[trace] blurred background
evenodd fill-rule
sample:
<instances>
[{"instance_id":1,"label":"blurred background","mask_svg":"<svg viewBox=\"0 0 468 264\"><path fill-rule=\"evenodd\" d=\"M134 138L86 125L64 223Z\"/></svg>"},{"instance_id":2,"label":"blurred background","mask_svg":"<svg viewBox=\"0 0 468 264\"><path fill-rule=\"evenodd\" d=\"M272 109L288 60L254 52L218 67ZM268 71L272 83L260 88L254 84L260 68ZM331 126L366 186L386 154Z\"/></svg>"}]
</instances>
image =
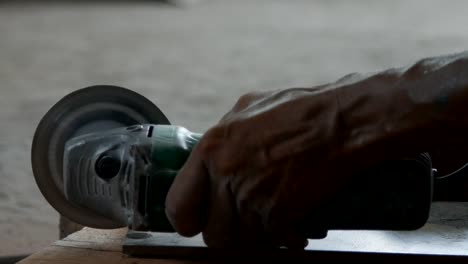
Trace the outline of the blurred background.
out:
<instances>
[{"instance_id":1,"label":"blurred background","mask_svg":"<svg viewBox=\"0 0 468 264\"><path fill-rule=\"evenodd\" d=\"M214 0L180 1L174 5L155 1L89 1L79 2L0 1L0 255L29 253L47 245L58 238L58 215L44 199L35 184L30 165L30 149L33 133L40 119L51 106L69 92L86 86L98 84L111 84L130 88L146 96L162 109L173 124L183 125L191 130L203 132L215 123L235 102L241 94L255 90L263 90L303 86L308 87L332 81L348 73L374 71L391 67L405 66L421 58L461 51L468 48L467 14L468 0L401 0L385 1L363 0L350 1L346 0Z\"/></svg>"}]
</instances>

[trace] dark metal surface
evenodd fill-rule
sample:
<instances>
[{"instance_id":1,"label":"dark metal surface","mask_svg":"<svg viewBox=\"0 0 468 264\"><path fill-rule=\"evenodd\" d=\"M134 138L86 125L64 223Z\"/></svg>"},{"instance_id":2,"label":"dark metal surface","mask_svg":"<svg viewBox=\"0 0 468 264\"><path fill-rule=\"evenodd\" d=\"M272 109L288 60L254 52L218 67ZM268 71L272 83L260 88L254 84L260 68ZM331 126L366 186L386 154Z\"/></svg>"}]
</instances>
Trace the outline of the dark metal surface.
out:
<instances>
[{"instance_id":1,"label":"dark metal surface","mask_svg":"<svg viewBox=\"0 0 468 264\"><path fill-rule=\"evenodd\" d=\"M59 212L71 220L86 226L97 228L113 228L120 227L120 225L90 210L68 202L64 195L63 184L63 152L66 141L76 136L92 132L144 123L159 124L169 124L168 120L160 110L150 101L140 94L124 88L112 86L92 86L69 94L53 106L42 119L36 130L32 147L32 167L37 184L42 193L50 204Z\"/></svg>"},{"instance_id":2,"label":"dark metal surface","mask_svg":"<svg viewBox=\"0 0 468 264\"><path fill-rule=\"evenodd\" d=\"M245 249L241 251L232 249L210 249L205 246L201 237L184 238L172 233L136 233L131 231L125 240L123 246L123 252L130 255L159 258L212 259L218 260L237 259L250 260L254 259L286 261L297 260L304 260L308 261L317 260L369 261L386 262L401 260L439 262L455 263L459 262L468 263L468 203L434 203L429 221L424 227L416 231L331 231L326 239L320 240L310 240L306 251Z\"/></svg>"}]
</instances>

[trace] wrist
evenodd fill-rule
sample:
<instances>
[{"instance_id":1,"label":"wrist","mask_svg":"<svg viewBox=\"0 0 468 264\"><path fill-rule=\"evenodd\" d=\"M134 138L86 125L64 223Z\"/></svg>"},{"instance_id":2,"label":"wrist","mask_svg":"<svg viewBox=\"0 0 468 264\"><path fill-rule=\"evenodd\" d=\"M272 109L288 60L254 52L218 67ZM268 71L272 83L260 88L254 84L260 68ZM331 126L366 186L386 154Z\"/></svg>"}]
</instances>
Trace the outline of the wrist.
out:
<instances>
[{"instance_id":1,"label":"wrist","mask_svg":"<svg viewBox=\"0 0 468 264\"><path fill-rule=\"evenodd\" d=\"M426 138L426 147L432 150L438 150L453 144L460 146L467 144L465 139L468 128L468 119L464 118L466 111L466 103L468 100L468 52L458 54L424 59L403 70L401 80L399 87L405 94L412 106L412 119L414 120L418 117L428 123L431 130L423 134Z\"/></svg>"},{"instance_id":2,"label":"wrist","mask_svg":"<svg viewBox=\"0 0 468 264\"><path fill-rule=\"evenodd\" d=\"M466 143L465 137L468 126L468 121L464 116L468 99L468 61L466 53L422 60L407 68L394 69L373 75L361 76L353 76L340 80L336 85L337 92L346 138L345 150L353 151L365 145L367 149L373 149L375 153L380 152L403 154L411 152L437 150L455 144L462 145Z\"/></svg>"},{"instance_id":3,"label":"wrist","mask_svg":"<svg viewBox=\"0 0 468 264\"><path fill-rule=\"evenodd\" d=\"M389 158L395 158L414 153L423 152L426 141L424 131L432 130L433 124L431 116L426 114L427 104L414 102L409 96L407 87L401 84L401 73L397 70L391 70L373 75L350 77L355 79L350 83L345 81L345 85L336 86L337 100L339 104L343 130L344 144L343 149L345 156L353 155L355 159L359 159L363 166Z\"/></svg>"}]
</instances>

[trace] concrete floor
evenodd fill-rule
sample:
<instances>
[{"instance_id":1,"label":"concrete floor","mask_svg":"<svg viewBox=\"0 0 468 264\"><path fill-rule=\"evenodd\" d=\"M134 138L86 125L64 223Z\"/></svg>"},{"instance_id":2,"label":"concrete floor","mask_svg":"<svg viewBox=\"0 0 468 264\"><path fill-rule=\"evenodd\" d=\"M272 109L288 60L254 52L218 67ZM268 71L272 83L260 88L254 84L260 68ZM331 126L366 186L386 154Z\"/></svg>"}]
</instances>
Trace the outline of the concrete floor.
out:
<instances>
[{"instance_id":1,"label":"concrete floor","mask_svg":"<svg viewBox=\"0 0 468 264\"><path fill-rule=\"evenodd\" d=\"M35 184L30 167L30 147L33 133L39 120L52 104L71 91L93 84L114 84L134 89L151 99L165 112L172 122L196 131L204 131L216 122L235 102L240 95L249 91L315 85L334 80L348 73L358 71L370 71L409 64L422 57L462 51L468 47L467 17L468 2L461 0L397 0L393 1L299 0L290 1L272 0L206 0L199 3L178 8L149 1L88 2L80 4L53 3L45 4L2 1L0 7L0 255L35 251L56 239L58 216L42 197Z\"/></svg>"}]
</instances>

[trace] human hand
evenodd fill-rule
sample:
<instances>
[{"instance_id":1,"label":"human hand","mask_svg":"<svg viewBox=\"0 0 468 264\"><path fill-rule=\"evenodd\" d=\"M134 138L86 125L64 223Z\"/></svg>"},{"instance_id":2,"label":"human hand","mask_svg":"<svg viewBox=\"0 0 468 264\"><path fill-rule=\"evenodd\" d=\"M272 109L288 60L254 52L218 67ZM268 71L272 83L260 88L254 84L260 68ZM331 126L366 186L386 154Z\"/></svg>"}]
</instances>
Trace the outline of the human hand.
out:
<instances>
[{"instance_id":1,"label":"human hand","mask_svg":"<svg viewBox=\"0 0 468 264\"><path fill-rule=\"evenodd\" d=\"M339 188L342 174L334 173L331 164L333 155L340 152L341 142L339 122L339 111L334 91L320 88L314 89L291 89L280 91L248 94L241 97L232 110L214 127L205 134L176 178L167 197L167 214L177 232L185 236L192 236L202 231L206 245L220 247L245 247L250 246L304 248L307 242L306 238L297 231L295 225L313 208Z\"/></svg>"},{"instance_id":2,"label":"human hand","mask_svg":"<svg viewBox=\"0 0 468 264\"><path fill-rule=\"evenodd\" d=\"M448 146L456 144L462 150L456 153L459 157L466 157L462 149L467 145L466 132L468 125L458 117L466 114L468 95L466 80L467 59L465 54L421 60L410 67L389 70L373 74L362 75L356 74L347 76L334 83L310 89L296 89L250 94L241 97L232 110L215 126L205 134L176 178L168 194L166 202L166 214L177 232L185 236L192 236L202 231L207 246L225 247L232 246L246 247L253 246L302 248L306 243L305 237L296 229L303 217L330 197L362 171L387 159L394 159L422 152L438 150L445 154ZM449 164L436 156L436 164Z\"/></svg>"}]
</instances>

